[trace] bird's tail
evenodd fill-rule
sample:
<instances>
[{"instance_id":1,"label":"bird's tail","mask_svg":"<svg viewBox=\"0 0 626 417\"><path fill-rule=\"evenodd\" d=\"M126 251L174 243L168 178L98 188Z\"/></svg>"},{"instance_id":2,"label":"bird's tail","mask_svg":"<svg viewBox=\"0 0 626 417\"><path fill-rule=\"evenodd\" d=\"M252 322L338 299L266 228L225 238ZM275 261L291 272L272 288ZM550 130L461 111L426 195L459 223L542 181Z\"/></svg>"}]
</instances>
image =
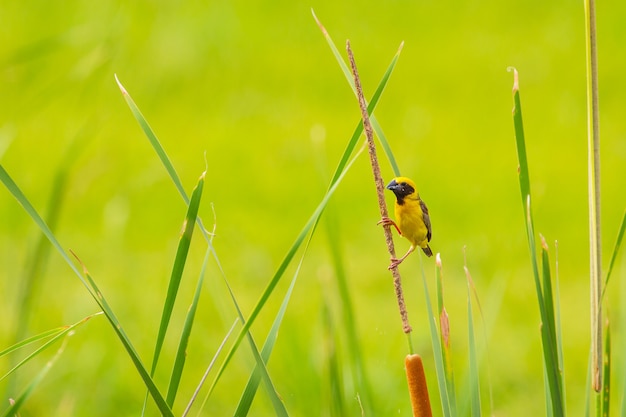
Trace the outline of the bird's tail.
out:
<instances>
[{"instance_id":1,"label":"bird's tail","mask_svg":"<svg viewBox=\"0 0 626 417\"><path fill-rule=\"evenodd\" d=\"M431 249L427 244L427 246L422 248L422 249L426 255L426 256L431 257L433 254Z\"/></svg>"}]
</instances>

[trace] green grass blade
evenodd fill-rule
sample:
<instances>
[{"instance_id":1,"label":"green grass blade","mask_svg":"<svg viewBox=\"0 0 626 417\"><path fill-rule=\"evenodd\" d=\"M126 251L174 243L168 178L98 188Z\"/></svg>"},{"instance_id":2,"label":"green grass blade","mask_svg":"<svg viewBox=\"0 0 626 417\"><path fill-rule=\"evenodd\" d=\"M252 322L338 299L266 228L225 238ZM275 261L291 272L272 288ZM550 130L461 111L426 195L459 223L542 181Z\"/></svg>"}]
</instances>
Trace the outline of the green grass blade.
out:
<instances>
[{"instance_id":1,"label":"green grass blade","mask_svg":"<svg viewBox=\"0 0 626 417\"><path fill-rule=\"evenodd\" d=\"M468 331L469 361L470 394L471 412L471 417L481 417L480 385L480 382L478 366L478 359L476 349L474 326L471 297L471 284L468 280L467 287L467 291Z\"/></svg>"},{"instance_id":2,"label":"green grass blade","mask_svg":"<svg viewBox=\"0 0 626 417\"><path fill-rule=\"evenodd\" d=\"M68 265L74 272L103 311L118 337L127 351L157 405L164 416L171 416L172 412L166 403L164 398L155 385L152 379L148 373L128 337L123 330L121 325L108 304L103 294L92 279L83 264L84 277L69 257L47 225L3 167L0 164L0 180L46 236Z\"/></svg>"},{"instance_id":3,"label":"green grass blade","mask_svg":"<svg viewBox=\"0 0 626 417\"><path fill-rule=\"evenodd\" d=\"M323 308L324 346L325 344L328 378L327 382L329 386L328 390L330 393L329 415L332 417L342 417L349 414L346 408L344 398L344 382L341 362L341 358L337 351L336 336L336 329L328 301L324 299Z\"/></svg>"},{"instance_id":4,"label":"green grass blade","mask_svg":"<svg viewBox=\"0 0 626 417\"><path fill-rule=\"evenodd\" d=\"M185 218L183 231L181 235L175 259L170 278L168 289L160 323L151 369L151 376L154 375L169 323L173 310L185 265L193 233L203 189L205 172L200 177L197 184L192 193L192 195Z\"/></svg>"},{"instance_id":5,"label":"green grass blade","mask_svg":"<svg viewBox=\"0 0 626 417\"><path fill-rule=\"evenodd\" d=\"M187 353L187 348L197 309L201 292L203 285L206 268L211 251L207 249L198 281L196 287L192 303L188 311L184 324L174 364L166 397L167 402L172 408L174 403L183 371ZM193 195L192 197L192 205L193 203Z\"/></svg>"},{"instance_id":6,"label":"green grass blade","mask_svg":"<svg viewBox=\"0 0 626 417\"><path fill-rule=\"evenodd\" d=\"M626 230L626 210L625 210L618 232L617 238L614 246L606 277L604 285L602 292L602 300L606 291L611 274L613 270L616 259L619 252L624 234Z\"/></svg>"},{"instance_id":7,"label":"green grass blade","mask_svg":"<svg viewBox=\"0 0 626 417\"><path fill-rule=\"evenodd\" d=\"M51 339L35 350L28 355L17 364L4 375L0 378L0 382L6 378L22 366L53 345L56 341L72 332L77 327L83 324L93 317L103 313L99 312L88 316L77 322L71 325L47 331L18 343L0 352L0 357L34 342L53 336Z\"/></svg>"},{"instance_id":8,"label":"green grass blade","mask_svg":"<svg viewBox=\"0 0 626 417\"><path fill-rule=\"evenodd\" d=\"M64 333L66 336L63 343L53 358L49 361L46 364L17 399L13 402L9 408L5 410L1 417L17 416L20 409L35 389L41 382L59 358L64 350L66 345L67 339L73 333Z\"/></svg>"},{"instance_id":9,"label":"green grass blade","mask_svg":"<svg viewBox=\"0 0 626 417\"><path fill-rule=\"evenodd\" d=\"M436 278L437 288L436 288L438 304L439 330L439 334L441 346L441 354L443 358L444 373L446 380L447 395L449 399L451 416L457 416L456 391L454 379L454 374L451 357L451 349L450 328L449 317L444 305L443 284L443 278L441 257L438 253L436 256Z\"/></svg>"},{"instance_id":10,"label":"green grass blade","mask_svg":"<svg viewBox=\"0 0 626 417\"><path fill-rule=\"evenodd\" d=\"M193 394L181 417L186 417L190 411L192 406L207 378L215 363L217 358L221 352L226 342L230 337L235 327L239 320L236 318L234 322L225 336L208 366Z\"/></svg>"},{"instance_id":11,"label":"green grass blade","mask_svg":"<svg viewBox=\"0 0 626 417\"><path fill-rule=\"evenodd\" d=\"M564 402L562 396L561 380L559 372L554 314L551 290L551 285L542 289L536 251L534 225L531 206L530 178L529 173L522 116L518 73L514 68L510 68L514 73L513 95L514 99L513 117L516 143L517 147L519 180L530 255L538 302L542 324L541 333L544 357L544 363L550 390L549 400L552 405L555 416L564 416ZM549 271L549 264L547 260L547 250L544 256L544 284L550 280ZM546 307L546 299L551 304ZM544 294L544 291L549 291L549 294Z\"/></svg>"},{"instance_id":12,"label":"green grass blade","mask_svg":"<svg viewBox=\"0 0 626 417\"><path fill-rule=\"evenodd\" d=\"M122 94L130 109L141 128L149 140L151 144L175 185L178 191L184 200L186 204L189 204L189 200L186 193L185 193L183 185L175 169L168 156L151 127L146 120L130 95L115 74L115 79Z\"/></svg>"},{"instance_id":13,"label":"green grass blade","mask_svg":"<svg viewBox=\"0 0 626 417\"><path fill-rule=\"evenodd\" d=\"M160 411L163 416L169 416L173 417L173 413L167 404L164 397L155 384L130 340L123 329L121 324L108 303L102 293L82 262L84 276L93 288L93 293L97 294L96 298L105 315L111 324L115 332L129 355L139 374Z\"/></svg>"},{"instance_id":14,"label":"green grass blade","mask_svg":"<svg viewBox=\"0 0 626 417\"><path fill-rule=\"evenodd\" d=\"M119 81L116 75L116 80L119 88L134 116L140 125L163 164L181 196L186 204L189 204L189 199L175 170L164 149L157 138L154 132L127 91ZM212 246L210 235L204 227L201 219L197 215L196 220L205 239L210 246L210 250L216 262L224 280L230 292L231 298L237 310L240 314L240 319L243 320L236 298L230 289L230 285L226 279L217 254ZM258 351L250 335L247 336L252 350L255 357L259 357Z\"/></svg>"},{"instance_id":15,"label":"green grass blade","mask_svg":"<svg viewBox=\"0 0 626 417\"><path fill-rule=\"evenodd\" d=\"M374 106L371 104L377 102L384 89L391 74L392 73L403 47L402 43L394 56L375 92L368 107L368 113L374 131L378 137L385 153L389 161L395 176L400 176L400 171L387 140L377 120L373 114ZM317 17L312 9L312 14L324 36L343 73L355 94L356 90L351 72L329 34ZM357 129L358 133L356 138L358 139L363 129L363 121L359 119L360 130Z\"/></svg>"},{"instance_id":16,"label":"green grass blade","mask_svg":"<svg viewBox=\"0 0 626 417\"><path fill-rule=\"evenodd\" d=\"M281 263L278 269L266 287L247 320L237 336L218 372L208 394L209 396L213 391L222 374L237 350L244 336L248 331L267 301L289 265L306 237L318 220L331 197L337 188L341 181L356 159L361 154L363 147L346 166L344 170L335 182L326 193L316 209L303 228Z\"/></svg>"},{"instance_id":17,"label":"green grass blade","mask_svg":"<svg viewBox=\"0 0 626 417\"><path fill-rule=\"evenodd\" d=\"M611 353L611 332L609 323L607 323L604 344L603 367L603 371L602 375L603 379L603 383L601 393L601 401L602 407L600 416L610 416L610 400L612 387L610 382L612 358Z\"/></svg>"},{"instance_id":18,"label":"green grass blade","mask_svg":"<svg viewBox=\"0 0 626 417\"><path fill-rule=\"evenodd\" d=\"M437 331L436 318L432 307L425 273L422 265L422 278L428 318L431 335L431 342L433 346L433 353L442 408L443 417L451 417L451 407L448 387L447 387L445 371L444 358L442 352L442 348L439 335Z\"/></svg>"},{"instance_id":19,"label":"green grass blade","mask_svg":"<svg viewBox=\"0 0 626 417\"><path fill-rule=\"evenodd\" d=\"M348 283L342 252L340 248L342 236L334 210L327 210L325 216L325 222L328 239L328 246L330 250L342 311L342 317L343 325L342 332L346 338L349 353L348 358L352 372L356 391L361 393L361 405L365 415L373 415L376 408L372 403L374 399L370 382L367 377L365 368L360 339L357 333L357 327L354 315L354 310L352 298Z\"/></svg>"},{"instance_id":20,"label":"green grass blade","mask_svg":"<svg viewBox=\"0 0 626 417\"><path fill-rule=\"evenodd\" d=\"M54 336L67 329L67 326L63 326L57 328L48 330L37 335L24 339L5 349L0 352L0 357L7 355L28 345L48 338Z\"/></svg>"},{"instance_id":21,"label":"green grass blade","mask_svg":"<svg viewBox=\"0 0 626 417\"><path fill-rule=\"evenodd\" d=\"M286 311L287 307L301 268L304 257L312 236L311 234L305 248L288 289L263 346L260 354L263 364L267 364L274 346L277 339L279 329ZM234 416L247 416L251 405L256 393L261 377L261 369L258 363L251 374L237 406Z\"/></svg>"},{"instance_id":22,"label":"green grass blade","mask_svg":"<svg viewBox=\"0 0 626 417\"><path fill-rule=\"evenodd\" d=\"M543 290L545 314L542 318L542 324L541 331L543 342L544 357L546 374L550 388L550 398L553 412L555 416L565 416L565 403L563 394L562 376L559 363L561 363L558 352L555 314L554 299L552 289L551 274L548 251L548 247L543 237L541 237L542 243L542 264Z\"/></svg>"}]
</instances>

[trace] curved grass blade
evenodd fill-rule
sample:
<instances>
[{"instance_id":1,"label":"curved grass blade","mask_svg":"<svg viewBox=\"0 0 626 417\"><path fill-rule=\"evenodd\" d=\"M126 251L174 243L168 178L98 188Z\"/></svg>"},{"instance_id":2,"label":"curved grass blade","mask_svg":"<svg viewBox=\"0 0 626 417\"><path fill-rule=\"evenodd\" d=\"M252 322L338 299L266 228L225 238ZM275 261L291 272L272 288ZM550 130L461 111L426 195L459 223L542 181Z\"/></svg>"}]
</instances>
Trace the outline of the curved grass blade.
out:
<instances>
[{"instance_id":1,"label":"curved grass blade","mask_svg":"<svg viewBox=\"0 0 626 417\"><path fill-rule=\"evenodd\" d=\"M356 96L356 88L354 84L354 80L352 74L340 53L326 29L316 16L315 12L311 9L312 14L314 18L325 38L343 73ZM387 140L377 120L373 114L374 108L368 104L368 113L374 131L378 137L385 153L389 161L395 176L400 176L400 171ZM394 56L391 63L388 67L372 98L372 103L375 99L377 102L384 89L402 50L404 42L402 42L399 47L397 52ZM362 132L363 126L362 120L359 119L360 132L358 131L357 140Z\"/></svg>"},{"instance_id":2,"label":"curved grass blade","mask_svg":"<svg viewBox=\"0 0 626 417\"><path fill-rule=\"evenodd\" d=\"M6 378L22 366L34 358L54 344L58 340L74 330L77 327L83 324L93 317L102 314L102 311L88 316L73 324L68 326L65 326L47 331L18 343L0 352L0 357L5 355L27 345L46 338L53 336L50 340L32 352L17 364L4 375L0 378L0 382Z\"/></svg>"},{"instance_id":3,"label":"curved grass blade","mask_svg":"<svg viewBox=\"0 0 626 417\"><path fill-rule=\"evenodd\" d=\"M3 417L16 416L21 407L30 396L35 389L41 382L59 358L64 350L68 339L72 335L71 331L70 333L64 333L66 336L63 343L53 358L49 361L47 363L22 393L1 416Z\"/></svg>"},{"instance_id":4,"label":"curved grass blade","mask_svg":"<svg viewBox=\"0 0 626 417\"><path fill-rule=\"evenodd\" d=\"M185 265L192 237L203 190L205 171L201 175L196 186L193 191L192 195L185 218L183 228L170 278L166 299L164 305L151 368L151 376L154 375L169 323L173 310Z\"/></svg>"},{"instance_id":5,"label":"curved grass blade","mask_svg":"<svg viewBox=\"0 0 626 417\"><path fill-rule=\"evenodd\" d=\"M165 416L173 416L171 409L167 405L165 400L152 379L146 370L139 356L112 310L109 306L103 294L91 278L83 264L84 277L69 257L47 225L3 167L0 164L0 180L46 236L68 265L78 277L92 297L101 308L134 364L161 412Z\"/></svg>"}]
</instances>

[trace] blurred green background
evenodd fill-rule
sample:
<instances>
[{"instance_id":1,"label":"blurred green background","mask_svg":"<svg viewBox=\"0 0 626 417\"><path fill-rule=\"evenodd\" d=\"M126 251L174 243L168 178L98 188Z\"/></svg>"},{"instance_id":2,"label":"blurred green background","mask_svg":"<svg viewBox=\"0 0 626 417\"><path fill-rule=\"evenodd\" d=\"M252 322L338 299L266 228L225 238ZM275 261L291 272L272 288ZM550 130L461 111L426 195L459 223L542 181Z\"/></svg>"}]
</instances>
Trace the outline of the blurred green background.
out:
<instances>
[{"instance_id":1,"label":"blurred green background","mask_svg":"<svg viewBox=\"0 0 626 417\"><path fill-rule=\"evenodd\" d=\"M486 404L488 383L493 387L493 414L515 416L542 415L545 410L538 312L521 210L511 112L512 64L519 70L537 230L549 241L554 262L554 240L558 243L568 407L575 412L584 406L586 368L589 345L584 13L582 1L495 1L470 2L400 1L381 2L281 1L22 2L7 0L0 3L0 162L44 216L56 177L65 174L56 233L63 246L76 251L102 288L146 363L150 360L185 207L125 103L113 78L117 74L159 137L189 192L208 161L208 170L201 215L211 225L213 202L217 220L216 250L243 311L247 315L321 197L360 116L357 102L311 15L311 6L342 51L346 38L351 40L367 98L372 94L402 40L406 44L376 113L403 173L416 181L433 221L432 249L442 255L459 390L464 397L467 343L464 252L483 305L488 346L481 369ZM375 411L372 415L411 415L402 362L407 351L389 272L369 162L363 154L337 191L328 210L344 260ZM318 230L306 259L268 369L292 416L330 415L329 355L333 346L341 352L346 406L350 415L361 415L349 367L335 275L325 225ZM80 328L55 367L25 408L21 415L138 415L145 392L141 381L106 320L101 316ZM28 321L23 337L78 320L96 311L97 305L54 251L35 281L27 318L20 311L20 290L41 232L4 188L0 189L0 349L13 344L20 319ZM626 201L623 178L626 159L624 28L625 3L603 2L598 10L602 149L603 245L609 255ZM188 355L188 364L174 412L179 414L236 315L216 266L212 261ZM440 410L420 273L420 257L434 292L434 260L414 255L402 267L415 348L424 357L435 414ZM196 235L157 379L164 388L183 319L200 267L206 244ZM231 415L254 362L244 344L205 409L205 415ZM284 293L292 267L252 330L262 343ZM53 352L22 370L14 387L21 390ZM272 408L261 388L251 415L268 415ZM620 283L616 278L611 287L612 317L618 317ZM323 313L327 305L336 331L329 337ZM0 382L3 403L16 393ZM381 156L385 181L393 175ZM11 362L3 357L0 368L4 374ZM409 244L397 239L399 253ZM623 261L616 272L624 276Z\"/></svg>"}]
</instances>

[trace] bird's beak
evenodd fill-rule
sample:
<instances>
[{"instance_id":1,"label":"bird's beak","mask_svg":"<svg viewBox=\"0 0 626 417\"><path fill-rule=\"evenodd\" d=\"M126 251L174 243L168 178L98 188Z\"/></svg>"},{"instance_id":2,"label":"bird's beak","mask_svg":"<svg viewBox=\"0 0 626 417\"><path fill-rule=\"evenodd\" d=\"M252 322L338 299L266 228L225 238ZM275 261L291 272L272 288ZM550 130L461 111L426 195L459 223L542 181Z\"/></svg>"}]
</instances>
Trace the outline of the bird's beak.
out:
<instances>
[{"instance_id":1,"label":"bird's beak","mask_svg":"<svg viewBox=\"0 0 626 417\"><path fill-rule=\"evenodd\" d=\"M395 191L398 185L398 184L394 178L386 187L386 188L392 191Z\"/></svg>"}]
</instances>

